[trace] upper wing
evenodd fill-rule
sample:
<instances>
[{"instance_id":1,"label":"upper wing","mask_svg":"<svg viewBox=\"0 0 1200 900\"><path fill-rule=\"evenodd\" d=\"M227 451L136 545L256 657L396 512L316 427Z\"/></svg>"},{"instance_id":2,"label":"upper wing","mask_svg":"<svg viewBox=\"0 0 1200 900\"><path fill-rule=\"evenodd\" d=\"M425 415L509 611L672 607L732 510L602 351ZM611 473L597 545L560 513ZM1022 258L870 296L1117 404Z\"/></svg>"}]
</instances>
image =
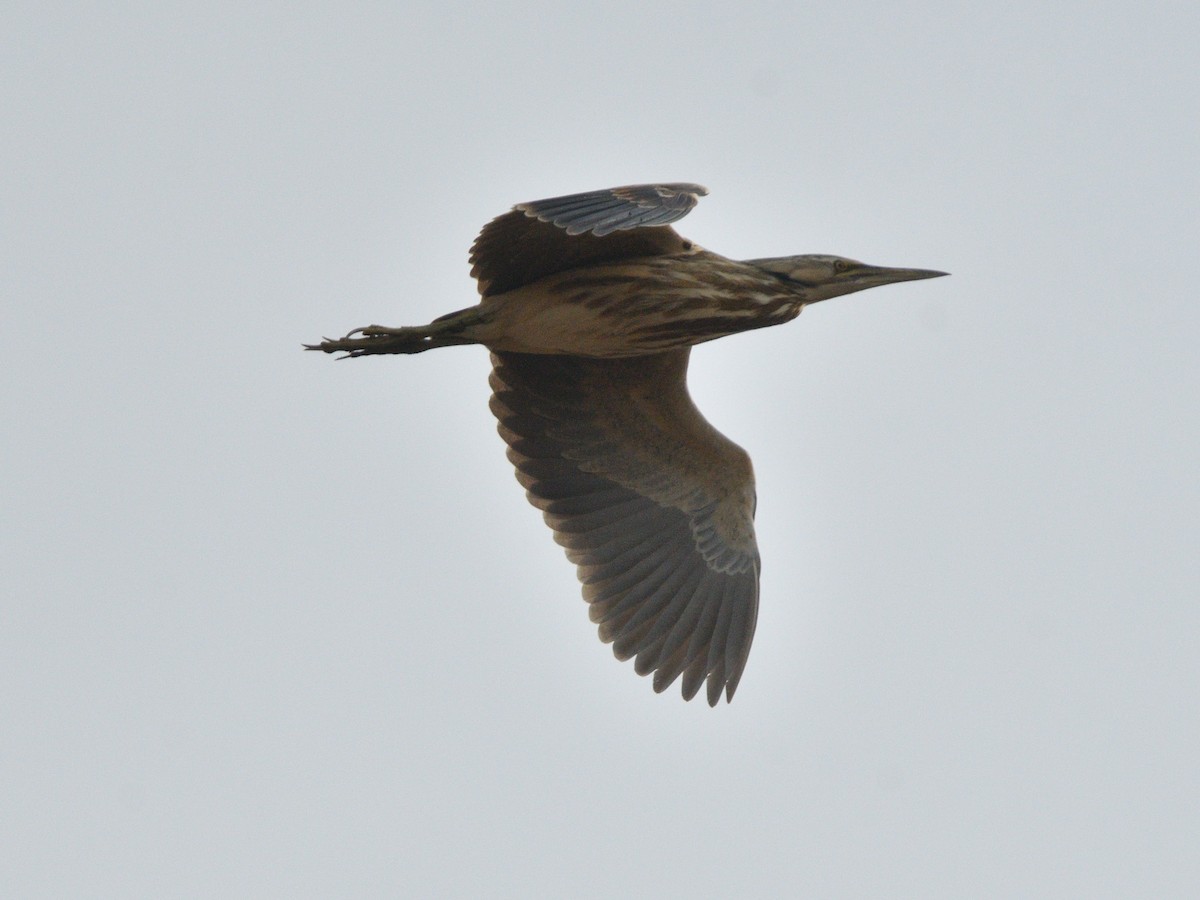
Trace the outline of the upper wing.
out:
<instances>
[{"instance_id":1,"label":"upper wing","mask_svg":"<svg viewBox=\"0 0 1200 900\"><path fill-rule=\"evenodd\" d=\"M663 691L682 673L684 698L691 699L707 677L709 704L715 705L723 691L732 699L748 655L757 616L759 560L753 529L754 489L749 456L705 421L686 394L687 348L660 354L615 360L502 353L492 354L492 407L520 482L574 562L602 641L613 641L617 658L635 657L638 674L655 671L654 690Z\"/></svg>"},{"instance_id":2,"label":"upper wing","mask_svg":"<svg viewBox=\"0 0 1200 900\"><path fill-rule=\"evenodd\" d=\"M672 184L627 186L518 204L513 210L487 223L471 248L470 263L483 297L505 292L551 274L589 264L683 252L691 246L670 227L662 227L685 216L708 190L696 184Z\"/></svg>"}]
</instances>

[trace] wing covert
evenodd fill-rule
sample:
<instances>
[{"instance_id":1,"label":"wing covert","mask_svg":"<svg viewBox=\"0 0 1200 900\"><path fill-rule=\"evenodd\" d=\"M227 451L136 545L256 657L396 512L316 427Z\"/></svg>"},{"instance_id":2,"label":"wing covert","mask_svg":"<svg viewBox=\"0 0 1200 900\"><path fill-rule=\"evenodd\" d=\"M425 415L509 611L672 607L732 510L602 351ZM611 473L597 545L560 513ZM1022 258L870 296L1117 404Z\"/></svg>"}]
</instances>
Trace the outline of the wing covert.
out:
<instances>
[{"instance_id":1,"label":"wing covert","mask_svg":"<svg viewBox=\"0 0 1200 900\"><path fill-rule=\"evenodd\" d=\"M681 183L673 184L627 186L522 203L485 225L471 248L470 261L482 297L503 293L551 274L583 266L686 252L692 245L667 225L685 216L708 190L698 185Z\"/></svg>"}]
</instances>

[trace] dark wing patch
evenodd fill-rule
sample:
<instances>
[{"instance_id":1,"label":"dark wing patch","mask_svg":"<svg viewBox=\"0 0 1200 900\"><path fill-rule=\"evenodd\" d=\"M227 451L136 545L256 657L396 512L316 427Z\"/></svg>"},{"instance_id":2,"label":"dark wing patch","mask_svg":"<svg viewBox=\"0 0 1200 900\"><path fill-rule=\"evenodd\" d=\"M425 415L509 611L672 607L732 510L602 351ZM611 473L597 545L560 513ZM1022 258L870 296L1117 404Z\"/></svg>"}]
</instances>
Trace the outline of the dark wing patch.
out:
<instances>
[{"instance_id":1,"label":"dark wing patch","mask_svg":"<svg viewBox=\"0 0 1200 900\"><path fill-rule=\"evenodd\" d=\"M492 355L492 407L518 478L577 568L591 617L620 660L634 658L638 674L655 673L653 687L660 692L683 675L683 696L691 700L706 680L709 705L734 694L750 651L757 614L759 560L753 533L753 477L747 455L704 421L686 394L687 350L628 359L608 360L503 353Z\"/></svg>"},{"instance_id":2,"label":"dark wing patch","mask_svg":"<svg viewBox=\"0 0 1200 900\"><path fill-rule=\"evenodd\" d=\"M551 274L588 265L686 252L692 246L667 225L685 216L708 190L698 185L670 184L628 186L523 203L486 225L472 246L470 261L481 295L487 297L514 289Z\"/></svg>"}]
</instances>

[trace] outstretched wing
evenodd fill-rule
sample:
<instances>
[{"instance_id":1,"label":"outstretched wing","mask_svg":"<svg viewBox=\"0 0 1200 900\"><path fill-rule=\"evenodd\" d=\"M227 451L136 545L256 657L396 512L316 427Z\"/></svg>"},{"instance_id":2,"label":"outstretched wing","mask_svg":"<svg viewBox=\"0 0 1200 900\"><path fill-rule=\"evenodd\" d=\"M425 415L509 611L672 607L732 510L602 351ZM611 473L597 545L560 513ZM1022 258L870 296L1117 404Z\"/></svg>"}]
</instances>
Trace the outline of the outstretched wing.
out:
<instances>
[{"instance_id":1,"label":"outstretched wing","mask_svg":"<svg viewBox=\"0 0 1200 900\"><path fill-rule=\"evenodd\" d=\"M691 245L667 225L685 216L708 190L700 185L680 183L672 184L626 186L519 204L485 226L471 248L470 262L482 296L500 294L554 273L586 265L685 252Z\"/></svg>"},{"instance_id":2,"label":"outstretched wing","mask_svg":"<svg viewBox=\"0 0 1200 900\"><path fill-rule=\"evenodd\" d=\"M655 673L653 688L661 692L683 674L683 696L690 700L707 678L707 700L715 706L722 692L731 700L747 660L757 616L759 560L753 529L754 497L753 475L748 455L713 428L692 404L685 385L689 348L660 354L615 360L502 353L492 354L492 407L519 480L576 567L592 617L620 660L634 657L638 674Z\"/></svg>"}]
</instances>

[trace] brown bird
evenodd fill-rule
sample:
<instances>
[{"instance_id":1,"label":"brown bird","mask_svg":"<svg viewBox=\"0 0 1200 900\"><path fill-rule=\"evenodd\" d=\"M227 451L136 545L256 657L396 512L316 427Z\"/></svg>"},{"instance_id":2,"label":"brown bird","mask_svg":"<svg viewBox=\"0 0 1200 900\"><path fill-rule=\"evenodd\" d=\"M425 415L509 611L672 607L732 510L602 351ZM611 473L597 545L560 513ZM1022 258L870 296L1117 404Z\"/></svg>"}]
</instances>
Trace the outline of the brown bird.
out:
<instances>
[{"instance_id":1,"label":"brown bird","mask_svg":"<svg viewBox=\"0 0 1200 900\"><path fill-rule=\"evenodd\" d=\"M706 680L708 704L732 698L745 666L756 625L760 563L753 526L755 491L750 457L706 421L688 397L686 374L691 346L729 334L788 322L811 303L876 286L945 275L939 271L872 266L836 256L806 255L737 261L703 250L668 227L689 212L708 190L690 183L622 187L524 203L486 225L472 246L470 260L482 299L478 305L440 317L427 326L391 328L372 325L306 349L357 356L419 352L449 345L482 344L491 351L491 407L520 482L577 569L593 623L619 659L634 657L638 674L654 673L653 688L661 692L682 675L682 696L690 700Z\"/></svg>"}]
</instances>

